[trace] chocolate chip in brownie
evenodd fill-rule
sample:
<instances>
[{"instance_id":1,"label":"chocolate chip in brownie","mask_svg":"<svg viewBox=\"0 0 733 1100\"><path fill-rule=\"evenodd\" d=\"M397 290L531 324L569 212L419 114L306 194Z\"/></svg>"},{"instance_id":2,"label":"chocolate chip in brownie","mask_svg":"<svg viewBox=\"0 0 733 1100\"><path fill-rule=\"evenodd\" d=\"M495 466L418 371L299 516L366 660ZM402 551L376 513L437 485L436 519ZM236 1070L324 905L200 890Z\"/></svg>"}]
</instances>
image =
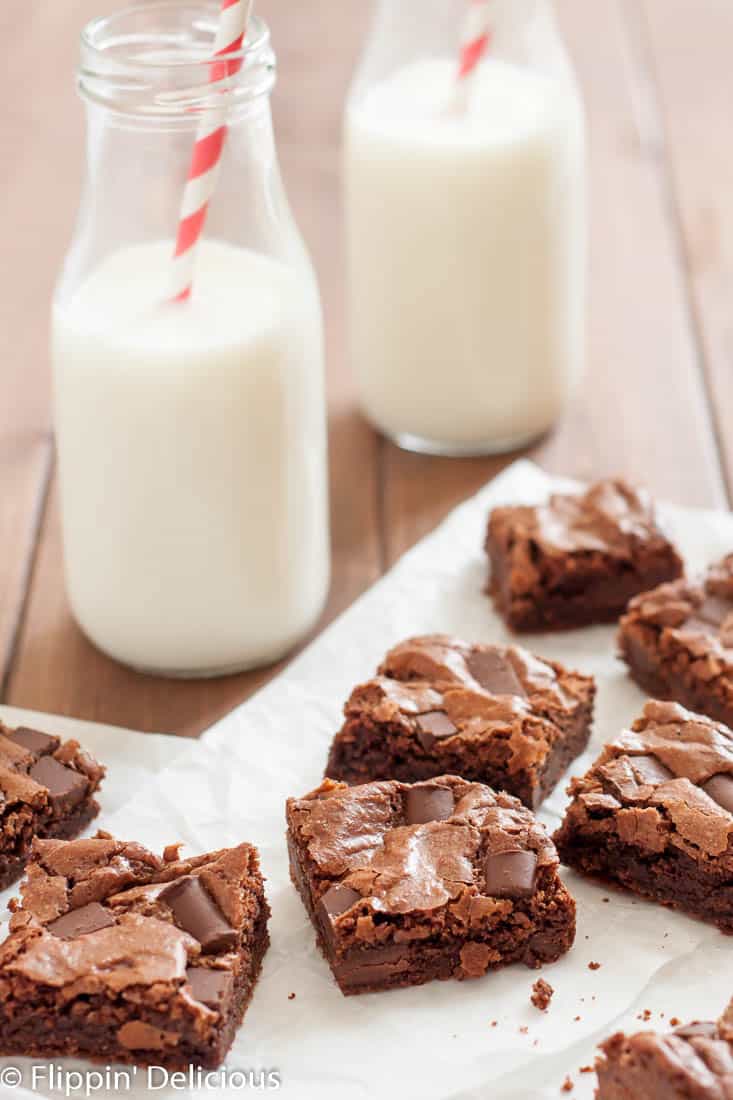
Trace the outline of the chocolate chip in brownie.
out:
<instances>
[{"instance_id":1,"label":"chocolate chip in brownie","mask_svg":"<svg viewBox=\"0 0 733 1100\"><path fill-rule=\"evenodd\" d=\"M454 811L454 799L452 791L446 787L414 786L407 791L405 810L406 824L411 825L444 820L450 818Z\"/></svg>"},{"instance_id":2,"label":"chocolate chip in brownie","mask_svg":"<svg viewBox=\"0 0 733 1100\"><path fill-rule=\"evenodd\" d=\"M236 948L237 934L225 918L219 907L205 889L198 876L187 876L171 883L160 892L159 899L170 907L176 924L199 941L203 954Z\"/></svg>"},{"instance_id":3,"label":"chocolate chip in brownie","mask_svg":"<svg viewBox=\"0 0 733 1100\"><path fill-rule=\"evenodd\" d=\"M515 899L530 897L534 893L536 880L537 858L536 853L526 850L515 850L486 854L483 867L485 879L486 893L490 897Z\"/></svg>"},{"instance_id":4,"label":"chocolate chip in brownie","mask_svg":"<svg viewBox=\"0 0 733 1100\"><path fill-rule=\"evenodd\" d=\"M21 727L5 734L10 740L26 749L35 756L39 756L53 752L60 744L59 738L27 727Z\"/></svg>"},{"instance_id":5,"label":"chocolate chip in brownie","mask_svg":"<svg viewBox=\"0 0 733 1100\"><path fill-rule=\"evenodd\" d=\"M61 814L69 811L81 802L87 794L88 780L86 776L60 763L53 756L43 755L29 768L29 775L38 784L47 788L53 809L56 814Z\"/></svg>"},{"instance_id":6,"label":"chocolate chip in brownie","mask_svg":"<svg viewBox=\"0 0 733 1100\"><path fill-rule=\"evenodd\" d=\"M486 649L473 649L466 658L466 664L471 674L483 689L495 695L515 695L526 699L527 693L518 677L514 668L503 652Z\"/></svg>"},{"instance_id":7,"label":"chocolate chip in brownie","mask_svg":"<svg viewBox=\"0 0 733 1100\"><path fill-rule=\"evenodd\" d=\"M338 884L331 887L321 898L319 903L330 919L334 919L347 910L360 899L361 895L355 890L345 885Z\"/></svg>"},{"instance_id":8,"label":"chocolate chip in brownie","mask_svg":"<svg viewBox=\"0 0 733 1100\"><path fill-rule=\"evenodd\" d=\"M46 930L55 936L65 940L70 940L112 926L116 923L114 918L107 908L96 902L92 902L70 911L57 918L46 925Z\"/></svg>"},{"instance_id":9,"label":"chocolate chip in brownie","mask_svg":"<svg viewBox=\"0 0 733 1100\"><path fill-rule=\"evenodd\" d=\"M436 740L452 736L458 733L458 729L445 712L436 710L415 716L419 730L417 735L422 747L428 751L432 748Z\"/></svg>"},{"instance_id":10,"label":"chocolate chip in brownie","mask_svg":"<svg viewBox=\"0 0 733 1100\"><path fill-rule=\"evenodd\" d=\"M233 977L231 971L213 969L202 967L188 967L186 971L186 979L194 999L217 1011L226 1012L229 1003L233 987Z\"/></svg>"}]
</instances>

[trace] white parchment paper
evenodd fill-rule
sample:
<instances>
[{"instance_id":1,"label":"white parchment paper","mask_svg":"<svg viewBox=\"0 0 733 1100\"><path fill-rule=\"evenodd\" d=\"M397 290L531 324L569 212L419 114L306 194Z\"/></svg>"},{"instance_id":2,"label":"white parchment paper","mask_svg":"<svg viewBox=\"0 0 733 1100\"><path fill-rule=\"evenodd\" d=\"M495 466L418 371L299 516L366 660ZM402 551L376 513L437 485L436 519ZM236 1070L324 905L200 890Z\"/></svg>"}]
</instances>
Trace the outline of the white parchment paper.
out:
<instances>
[{"instance_id":1,"label":"white parchment paper","mask_svg":"<svg viewBox=\"0 0 733 1100\"><path fill-rule=\"evenodd\" d=\"M335 986L300 901L289 881L284 830L285 797L303 794L320 782L330 740L340 723L341 706L354 684L370 676L387 648L409 634L441 630L479 641L507 641L509 636L483 593L486 565L481 548L488 509L501 502L536 502L566 483L549 478L528 462L519 462L457 510L259 694L212 729L119 810L103 815L103 827L158 848L181 839L195 852L248 840L259 845L272 910L272 943L255 996L226 1065L228 1069L278 1069L284 1095L301 1100L357 1100L368 1097L411 1100L520 1100L558 1097L567 1074L575 1084L570 1096L590 1100L596 1077L578 1070L592 1063L597 1041L619 1028L665 1027L668 1018L707 1018L719 1014L732 993L733 941L706 925L626 895L591 885L567 870L563 876L579 904L576 947L561 961L541 972L556 990L549 1012L541 1014L528 1000L538 974L519 965L472 982L435 983L419 988L344 998ZM534 651L594 674L599 686L596 724L589 752L573 764L572 772L584 772L603 741L635 719L645 699L614 656L614 629L598 627L561 635L528 637L523 644ZM733 548L733 517L664 506L662 516L694 572ZM565 802L563 781L540 815L554 829ZM193 1096L195 1090L160 1088L155 1096ZM147 1095L141 1081L127 1095ZM224 1086L197 1095L226 1094ZM647 1024L637 1019L647 1010L652 1016Z\"/></svg>"}]
</instances>

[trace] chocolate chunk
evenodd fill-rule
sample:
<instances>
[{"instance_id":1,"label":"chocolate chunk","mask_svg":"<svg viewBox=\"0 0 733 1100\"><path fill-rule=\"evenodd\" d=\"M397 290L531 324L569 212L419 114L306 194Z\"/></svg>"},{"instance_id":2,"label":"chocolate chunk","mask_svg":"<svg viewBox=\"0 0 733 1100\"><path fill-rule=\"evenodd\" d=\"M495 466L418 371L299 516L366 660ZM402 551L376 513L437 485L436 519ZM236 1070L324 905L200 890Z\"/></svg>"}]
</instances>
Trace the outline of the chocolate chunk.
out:
<instances>
[{"instance_id":1,"label":"chocolate chunk","mask_svg":"<svg viewBox=\"0 0 733 1100\"><path fill-rule=\"evenodd\" d=\"M629 758L633 770L638 780L642 783L652 785L658 785L675 777L674 773L669 769L654 755L644 755L640 756L633 756Z\"/></svg>"},{"instance_id":2,"label":"chocolate chunk","mask_svg":"<svg viewBox=\"0 0 733 1100\"><path fill-rule=\"evenodd\" d=\"M209 1008L223 1012L227 1009L231 996L233 985L233 976L230 970L216 970L203 967L189 967L186 971L186 979L194 999L204 1004Z\"/></svg>"},{"instance_id":3,"label":"chocolate chunk","mask_svg":"<svg viewBox=\"0 0 733 1100\"><path fill-rule=\"evenodd\" d=\"M320 899L318 904L327 918L332 921L361 899L361 894L349 887L341 884L336 884L327 890Z\"/></svg>"},{"instance_id":4,"label":"chocolate chunk","mask_svg":"<svg viewBox=\"0 0 733 1100\"><path fill-rule=\"evenodd\" d=\"M421 824L434 821L446 820L452 816L454 809L454 801L453 792L447 787L416 786L411 788L407 791L405 812L405 820L407 825Z\"/></svg>"},{"instance_id":5,"label":"chocolate chunk","mask_svg":"<svg viewBox=\"0 0 733 1100\"><path fill-rule=\"evenodd\" d=\"M418 738L422 746L427 750L431 748L436 740L454 735L459 730L444 711L431 711L417 716L416 721L419 727Z\"/></svg>"},{"instance_id":6,"label":"chocolate chunk","mask_svg":"<svg viewBox=\"0 0 733 1100\"><path fill-rule=\"evenodd\" d=\"M361 900L362 895L348 886L337 883L329 888L318 901L316 908L316 918L322 932L325 941L329 946L333 945L335 937L333 924L337 917L348 910L352 905Z\"/></svg>"},{"instance_id":7,"label":"chocolate chunk","mask_svg":"<svg viewBox=\"0 0 733 1100\"><path fill-rule=\"evenodd\" d=\"M703 791L712 799L724 809L733 814L733 776L723 773L714 776L702 786Z\"/></svg>"},{"instance_id":8,"label":"chocolate chunk","mask_svg":"<svg viewBox=\"0 0 733 1100\"><path fill-rule=\"evenodd\" d=\"M30 767L29 774L34 781L48 789L53 810L57 814L67 813L82 801L86 795L89 783L86 776L60 763L52 756L45 755Z\"/></svg>"},{"instance_id":9,"label":"chocolate chunk","mask_svg":"<svg viewBox=\"0 0 733 1100\"><path fill-rule=\"evenodd\" d=\"M25 727L21 727L6 735L10 740L24 748L34 755L39 756L53 752L59 745L59 738L51 736L40 731Z\"/></svg>"},{"instance_id":10,"label":"chocolate chunk","mask_svg":"<svg viewBox=\"0 0 733 1100\"><path fill-rule=\"evenodd\" d=\"M351 951L338 966L338 977L340 982L347 987L355 987L382 984L408 970L410 966L409 948L403 945L388 945L371 949Z\"/></svg>"},{"instance_id":11,"label":"chocolate chunk","mask_svg":"<svg viewBox=\"0 0 733 1100\"><path fill-rule=\"evenodd\" d=\"M695 1022L676 1029L673 1034L681 1038L714 1038L716 1035L716 1025L712 1022Z\"/></svg>"},{"instance_id":12,"label":"chocolate chunk","mask_svg":"<svg viewBox=\"0 0 733 1100\"><path fill-rule=\"evenodd\" d=\"M514 850L487 854L483 866L485 881L486 895L491 897L516 899L527 898L533 895L535 888L537 864L537 857L534 852L527 850Z\"/></svg>"},{"instance_id":13,"label":"chocolate chunk","mask_svg":"<svg viewBox=\"0 0 733 1100\"><path fill-rule=\"evenodd\" d=\"M97 902L92 902L70 911L57 918L46 925L46 930L56 937L66 940L70 940L112 926L116 923L114 917L107 909Z\"/></svg>"},{"instance_id":14,"label":"chocolate chunk","mask_svg":"<svg viewBox=\"0 0 733 1100\"><path fill-rule=\"evenodd\" d=\"M170 907L176 924L200 942L203 954L235 949L238 939L236 930L228 923L218 906L208 893L197 876L186 876L169 884L159 895L159 899Z\"/></svg>"},{"instance_id":15,"label":"chocolate chunk","mask_svg":"<svg viewBox=\"0 0 733 1100\"><path fill-rule=\"evenodd\" d=\"M526 692L518 677L512 665L505 656L498 652L487 650L475 650L467 657L466 663L470 673L483 689L492 694L499 695L513 695L526 698Z\"/></svg>"}]
</instances>

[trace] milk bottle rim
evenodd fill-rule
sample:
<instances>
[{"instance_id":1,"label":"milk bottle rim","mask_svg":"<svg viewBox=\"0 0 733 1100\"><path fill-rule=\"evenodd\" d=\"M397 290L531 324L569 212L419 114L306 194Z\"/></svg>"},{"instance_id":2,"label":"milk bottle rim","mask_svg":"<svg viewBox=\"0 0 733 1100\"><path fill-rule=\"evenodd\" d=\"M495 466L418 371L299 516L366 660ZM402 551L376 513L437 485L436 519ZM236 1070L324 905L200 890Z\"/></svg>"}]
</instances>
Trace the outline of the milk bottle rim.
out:
<instances>
[{"instance_id":1,"label":"milk bottle rim","mask_svg":"<svg viewBox=\"0 0 733 1100\"><path fill-rule=\"evenodd\" d=\"M82 30L80 40L81 51L77 85L81 97L118 114L141 120L161 121L177 127L195 129L203 111L211 108L214 93L220 106L225 106L232 121L272 90L276 79L276 61L267 24L260 17L252 15L243 47L227 54L227 60L243 62L214 85L210 78L212 46L218 24L219 6L215 0L149 0L91 20Z\"/></svg>"}]
</instances>

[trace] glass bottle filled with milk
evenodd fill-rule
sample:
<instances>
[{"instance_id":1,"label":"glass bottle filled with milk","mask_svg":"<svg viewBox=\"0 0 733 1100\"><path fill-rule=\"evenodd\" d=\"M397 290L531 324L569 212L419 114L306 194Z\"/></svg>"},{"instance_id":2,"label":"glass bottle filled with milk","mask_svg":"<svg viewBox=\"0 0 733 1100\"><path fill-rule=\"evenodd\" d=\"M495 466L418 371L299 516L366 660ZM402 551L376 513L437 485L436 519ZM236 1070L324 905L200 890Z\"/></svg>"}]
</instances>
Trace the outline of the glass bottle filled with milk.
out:
<instances>
[{"instance_id":1,"label":"glass bottle filled with milk","mask_svg":"<svg viewBox=\"0 0 733 1100\"><path fill-rule=\"evenodd\" d=\"M383 0L346 108L344 165L351 359L364 412L376 427L406 449L448 455L499 453L517 448L544 434L558 420L583 369L586 265L586 220L584 116L575 78L547 0L496 0L486 5L488 46L468 79L460 79L461 31L481 0L469 0Z\"/></svg>"},{"instance_id":2,"label":"glass bottle filled with milk","mask_svg":"<svg viewBox=\"0 0 733 1100\"><path fill-rule=\"evenodd\" d=\"M203 0L152 1L89 24L83 35L79 86L88 110L88 169L77 229L58 284L53 311L52 351L66 577L72 612L86 635L110 656L144 671L174 676L209 676L261 665L282 656L313 626L324 604L330 579L322 322L316 281L281 185L269 108L275 70L268 29L252 18L239 63L212 89L212 58L221 5ZM211 193L188 296L173 294L174 238L194 232L207 187ZM223 146L219 128L199 147L203 156L215 153L217 184L204 172L181 205L196 138L213 102L227 120Z\"/></svg>"}]
</instances>

